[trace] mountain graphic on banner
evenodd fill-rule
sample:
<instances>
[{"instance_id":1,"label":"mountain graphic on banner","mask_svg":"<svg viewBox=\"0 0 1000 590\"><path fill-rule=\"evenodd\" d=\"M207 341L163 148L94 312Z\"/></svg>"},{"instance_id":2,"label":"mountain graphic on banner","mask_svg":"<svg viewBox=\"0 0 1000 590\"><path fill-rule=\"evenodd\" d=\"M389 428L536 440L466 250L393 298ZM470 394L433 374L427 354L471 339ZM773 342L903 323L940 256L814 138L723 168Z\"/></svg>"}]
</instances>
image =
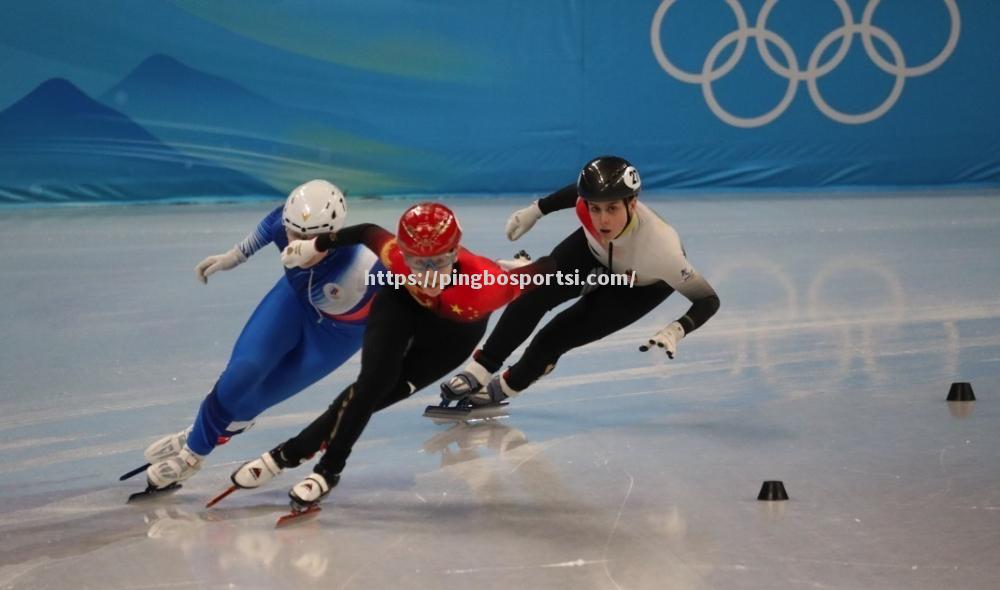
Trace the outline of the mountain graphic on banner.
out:
<instances>
[{"instance_id":1,"label":"mountain graphic on banner","mask_svg":"<svg viewBox=\"0 0 1000 590\"><path fill-rule=\"evenodd\" d=\"M248 175L184 153L167 145L125 115L92 99L69 81L54 77L44 82L20 100L0 113L0 157L6 164L0 171L0 202L39 201L47 202L181 199L253 194L270 195L276 192L273 187Z\"/></svg>"},{"instance_id":2,"label":"mountain graphic on banner","mask_svg":"<svg viewBox=\"0 0 1000 590\"><path fill-rule=\"evenodd\" d=\"M167 55L153 55L146 59L99 98L104 104L121 111L168 143L185 151L236 169L247 171L276 185L294 186L304 179L316 177L329 178L354 191L369 192L393 191L399 178L418 175L420 169L415 166L412 175L401 162L419 162L421 154L372 139L378 132L357 117L348 117L281 104L259 95L230 80L192 68Z\"/></svg>"}]
</instances>

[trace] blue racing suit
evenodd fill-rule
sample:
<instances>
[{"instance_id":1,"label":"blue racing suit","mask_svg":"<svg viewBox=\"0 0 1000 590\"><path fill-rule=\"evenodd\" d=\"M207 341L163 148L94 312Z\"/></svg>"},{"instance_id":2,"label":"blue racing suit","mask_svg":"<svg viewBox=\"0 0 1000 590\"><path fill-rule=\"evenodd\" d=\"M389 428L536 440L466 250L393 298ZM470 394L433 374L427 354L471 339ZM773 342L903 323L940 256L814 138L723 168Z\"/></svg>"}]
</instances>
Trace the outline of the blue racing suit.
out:
<instances>
[{"instance_id":1,"label":"blue racing suit","mask_svg":"<svg viewBox=\"0 0 1000 590\"><path fill-rule=\"evenodd\" d=\"M310 268L285 269L285 274L262 300L248 320L236 342L228 364L211 391L202 402L187 443L193 452L206 456L221 441L244 430L260 413L305 389L337 368L358 351L361 345L369 309L378 287L366 285L366 275L385 270L376 256L362 244L332 249L324 259ZM263 219L254 231L236 246L247 258L270 242L282 250L289 244L282 221L282 207L278 207Z\"/></svg>"}]
</instances>

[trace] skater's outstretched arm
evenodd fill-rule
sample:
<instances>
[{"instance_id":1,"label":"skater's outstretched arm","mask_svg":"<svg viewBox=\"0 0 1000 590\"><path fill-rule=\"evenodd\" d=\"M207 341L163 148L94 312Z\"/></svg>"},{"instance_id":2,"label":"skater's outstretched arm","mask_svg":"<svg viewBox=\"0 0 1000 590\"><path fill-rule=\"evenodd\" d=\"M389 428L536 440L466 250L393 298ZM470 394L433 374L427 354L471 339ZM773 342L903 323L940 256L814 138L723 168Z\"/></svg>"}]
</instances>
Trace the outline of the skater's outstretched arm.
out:
<instances>
[{"instance_id":1,"label":"skater's outstretched arm","mask_svg":"<svg viewBox=\"0 0 1000 590\"><path fill-rule=\"evenodd\" d=\"M509 240L514 241L526 233L542 217L554 211L573 208L578 198L576 184L572 183L543 198L536 201L529 206L513 213L508 220L506 226L506 234Z\"/></svg>"},{"instance_id":2,"label":"skater's outstretched arm","mask_svg":"<svg viewBox=\"0 0 1000 590\"><path fill-rule=\"evenodd\" d=\"M691 301L692 305L682 317L663 328L648 340L648 344L639 347L642 352L654 347L662 348L670 358L673 358L679 341L702 325L717 312L720 306L720 300L714 289L702 275L697 272L688 260L675 230L664 225L663 241L664 247L657 258L657 266L656 275Z\"/></svg>"},{"instance_id":3,"label":"skater's outstretched arm","mask_svg":"<svg viewBox=\"0 0 1000 590\"><path fill-rule=\"evenodd\" d=\"M254 230L232 248L224 253L206 257L196 265L195 272L197 279L203 283L207 284L208 277L216 272L229 270L244 262L257 251L273 241L275 228L282 228L281 219L282 207L277 207L262 220Z\"/></svg>"},{"instance_id":4,"label":"skater's outstretched arm","mask_svg":"<svg viewBox=\"0 0 1000 590\"><path fill-rule=\"evenodd\" d=\"M693 280L683 285L678 290L690 300L692 304L685 314L678 321L684 328L687 335L702 325L717 312L720 306L720 300L717 294L705 278L700 275Z\"/></svg>"},{"instance_id":5,"label":"skater's outstretched arm","mask_svg":"<svg viewBox=\"0 0 1000 590\"><path fill-rule=\"evenodd\" d=\"M368 223L364 223L345 227L336 233L319 236L316 241L316 248L319 253L339 246L363 244L377 255L388 241L394 238L394 234L376 224Z\"/></svg>"},{"instance_id":6,"label":"skater's outstretched arm","mask_svg":"<svg viewBox=\"0 0 1000 590\"><path fill-rule=\"evenodd\" d=\"M578 199L577 184L574 182L538 200L538 207L544 216L555 211L574 208Z\"/></svg>"}]
</instances>

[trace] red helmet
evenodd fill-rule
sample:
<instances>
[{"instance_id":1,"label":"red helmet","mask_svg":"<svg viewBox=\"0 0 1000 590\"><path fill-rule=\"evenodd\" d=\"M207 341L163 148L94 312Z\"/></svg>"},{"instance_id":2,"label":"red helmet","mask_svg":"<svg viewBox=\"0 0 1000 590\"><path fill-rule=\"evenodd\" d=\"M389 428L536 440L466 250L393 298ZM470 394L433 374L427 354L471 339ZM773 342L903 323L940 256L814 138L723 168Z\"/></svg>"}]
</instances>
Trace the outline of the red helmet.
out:
<instances>
[{"instance_id":1,"label":"red helmet","mask_svg":"<svg viewBox=\"0 0 1000 590\"><path fill-rule=\"evenodd\" d=\"M411 207L404 212L399 221L397 233L397 242L404 254L416 257L436 256L452 251L458 246L462 233L461 228L453 212L447 207L439 203L423 202Z\"/></svg>"}]
</instances>

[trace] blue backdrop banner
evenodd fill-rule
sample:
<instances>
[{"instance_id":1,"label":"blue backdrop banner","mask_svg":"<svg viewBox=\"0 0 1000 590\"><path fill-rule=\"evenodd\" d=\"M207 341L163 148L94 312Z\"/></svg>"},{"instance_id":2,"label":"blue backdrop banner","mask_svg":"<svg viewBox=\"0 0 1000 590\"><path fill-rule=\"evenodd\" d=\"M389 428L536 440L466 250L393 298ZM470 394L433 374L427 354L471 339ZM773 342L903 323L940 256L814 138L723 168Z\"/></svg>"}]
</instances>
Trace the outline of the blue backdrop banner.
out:
<instances>
[{"instance_id":1,"label":"blue backdrop banner","mask_svg":"<svg viewBox=\"0 0 1000 590\"><path fill-rule=\"evenodd\" d=\"M543 2L374 0L367 2L240 0L89 0L8 5L0 22L0 202L144 200L282 194L305 179L325 177L356 195L542 192L564 185L590 156L613 152L631 159L643 173L646 188L774 188L996 184L1000 172L1000 3L988 0L550 0Z\"/></svg>"}]
</instances>

